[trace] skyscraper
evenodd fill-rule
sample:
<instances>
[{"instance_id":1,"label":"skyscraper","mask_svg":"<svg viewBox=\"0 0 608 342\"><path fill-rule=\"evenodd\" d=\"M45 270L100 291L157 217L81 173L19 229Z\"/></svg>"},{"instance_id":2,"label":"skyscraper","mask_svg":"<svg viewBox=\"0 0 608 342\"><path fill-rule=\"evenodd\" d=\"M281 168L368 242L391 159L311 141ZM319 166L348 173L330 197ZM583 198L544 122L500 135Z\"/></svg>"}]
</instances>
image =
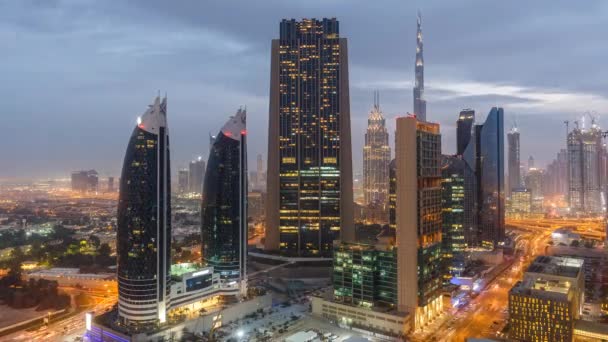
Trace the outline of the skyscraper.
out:
<instances>
[{"instance_id":1,"label":"skyscraper","mask_svg":"<svg viewBox=\"0 0 608 342\"><path fill-rule=\"evenodd\" d=\"M489 113L484 124L475 126L476 156L476 176L478 217L477 221L478 237L477 243L482 247L493 249L503 241L505 236L504 179L504 113L503 109L494 107Z\"/></svg>"},{"instance_id":2,"label":"skyscraper","mask_svg":"<svg viewBox=\"0 0 608 342\"><path fill-rule=\"evenodd\" d=\"M417 329L425 325L442 311L441 289L442 281L441 247L442 207L441 170L440 166L441 150L441 138L438 124L419 121L415 116L397 118L396 141L396 177L397 183L396 196L396 233L398 276L398 309L412 314L412 326Z\"/></svg>"},{"instance_id":3,"label":"skyscraper","mask_svg":"<svg viewBox=\"0 0 608 342\"><path fill-rule=\"evenodd\" d=\"M217 135L210 152L204 184L203 193L201 230L202 234L202 258L205 266L213 266L214 272L219 273L223 282L237 281L244 285L246 274L247 230L247 195L248 191L247 182L246 131L246 110L239 109L235 115L228 120Z\"/></svg>"},{"instance_id":4,"label":"skyscraper","mask_svg":"<svg viewBox=\"0 0 608 342\"><path fill-rule=\"evenodd\" d=\"M452 276L459 276L464 269L464 252L466 247L464 227L465 217L465 170L466 166L464 160L458 156L447 156L445 163L442 167L442 179L441 183L442 187L442 257L445 271L444 274L444 284L449 282Z\"/></svg>"},{"instance_id":5,"label":"skyscraper","mask_svg":"<svg viewBox=\"0 0 608 342\"><path fill-rule=\"evenodd\" d=\"M158 97L144 114L138 118L126 150L120 182L120 191L117 215L117 247L118 305L119 321L128 326L138 326L165 322L167 309L170 305L171 215L169 144L167 125L166 97L162 100Z\"/></svg>"},{"instance_id":6,"label":"skyscraper","mask_svg":"<svg viewBox=\"0 0 608 342\"><path fill-rule=\"evenodd\" d=\"M94 170L90 170L86 171L76 171L72 172L71 177L71 185L72 191L85 192L94 192L98 190L98 182L99 184L98 176L98 172Z\"/></svg>"},{"instance_id":7,"label":"skyscraper","mask_svg":"<svg viewBox=\"0 0 608 342\"><path fill-rule=\"evenodd\" d=\"M389 227L392 232L396 232L396 203L397 193L396 195L397 187L397 181L396 176L397 178L396 167L396 159L392 159L389 165Z\"/></svg>"},{"instance_id":8,"label":"skyscraper","mask_svg":"<svg viewBox=\"0 0 608 342\"><path fill-rule=\"evenodd\" d=\"M535 162L533 156L530 155L528 161L528 170L535 168Z\"/></svg>"},{"instance_id":9,"label":"skyscraper","mask_svg":"<svg viewBox=\"0 0 608 342\"><path fill-rule=\"evenodd\" d=\"M513 189L521 187L520 162L520 134L518 131L517 127L513 127L507 135L508 145L508 185L506 191L509 198L512 190Z\"/></svg>"},{"instance_id":10,"label":"skyscraper","mask_svg":"<svg viewBox=\"0 0 608 342\"><path fill-rule=\"evenodd\" d=\"M339 238L345 241L354 241L353 210L353 192L347 48L347 40L339 36L339 22L335 19L323 19L283 20L280 25L280 38L272 41L271 65L269 133L267 179L267 222L265 246L266 250L279 250L283 255L302 256L331 256L333 241Z\"/></svg>"},{"instance_id":11,"label":"skyscraper","mask_svg":"<svg viewBox=\"0 0 608 342\"><path fill-rule=\"evenodd\" d=\"M114 177L108 177L108 192L114 192Z\"/></svg>"},{"instance_id":12,"label":"skyscraper","mask_svg":"<svg viewBox=\"0 0 608 342\"><path fill-rule=\"evenodd\" d=\"M374 102L374 106L368 118L368 124L367 131L365 135L365 143L363 151L364 193L365 204L369 206L372 205L385 208L388 199L389 187L389 175L390 149L388 141L388 132L385 124L385 120L380 109L378 95L376 94Z\"/></svg>"},{"instance_id":13,"label":"skyscraper","mask_svg":"<svg viewBox=\"0 0 608 342\"><path fill-rule=\"evenodd\" d=\"M415 68L415 85L413 91L414 114L422 121L426 121L426 102L424 98L424 68L423 51L422 22L422 18L419 11L417 19L416 53Z\"/></svg>"},{"instance_id":14,"label":"skyscraper","mask_svg":"<svg viewBox=\"0 0 608 342\"><path fill-rule=\"evenodd\" d=\"M195 160L191 161L189 165L189 191L192 193L201 194L202 190L202 184L204 177L205 167L205 163L200 156Z\"/></svg>"},{"instance_id":15,"label":"skyscraper","mask_svg":"<svg viewBox=\"0 0 608 342\"><path fill-rule=\"evenodd\" d=\"M569 202L569 206L574 212L589 213L600 213L602 209L601 195L602 189L601 178L601 160L603 148L601 130L594 122L591 127L587 129L583 127L577 127L568 134L568 143L569 187L568 194Z\"/></svg>"},{"instance_id":16,"label":"skyscraper","mask_svg":"<svg viewBox=\"0 0 608 342\"><path fill-rule=\"evenodd\" d=\"M471 109L463 109L460 113L457 122L457 155L463 155L467 146L468 146L471 140L472 135L472 131L475 118L475 111Z\"/></svg>"},{"instance_id":17,"label":"skyscraper","mask_svg":"<svg viewBox=\"0 0 608 342\"><path fill-rule=\"evenodd\" d=\"M263 159L262 154L258 154L257 156L256 175L256 180L255 178L256 183L254 189L257 190L262 191L262 189L265 189L266 175L266 173L264 169L264 163Z\"/></svg>"}]
</instances>

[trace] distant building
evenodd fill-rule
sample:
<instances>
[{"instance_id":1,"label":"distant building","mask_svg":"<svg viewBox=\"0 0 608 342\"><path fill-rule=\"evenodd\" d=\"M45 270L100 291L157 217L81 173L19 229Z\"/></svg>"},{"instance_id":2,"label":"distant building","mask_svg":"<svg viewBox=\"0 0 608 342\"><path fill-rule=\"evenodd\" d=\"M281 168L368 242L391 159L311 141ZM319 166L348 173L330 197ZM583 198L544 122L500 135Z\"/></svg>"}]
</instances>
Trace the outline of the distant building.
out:
<instances>
[{"instance_id":1,"label":"distant building","mask_svg":"<svg viewBox=\"0 0 608 342\"><path fill-rule=\"evenodd\" d=\"M475 126L476 183L478 211L477 228L478 237L476 242L480 248L494 249L503 242L505 235L504 160L504 113L503 109L494 107L489 113L484 124Z\"/></svg>"},{"instance_id":2,"label":"distant building","mask_svg":"<svg viewBox=\"0 0 608 342\"><path fill-rule=\"evenodd\" d=\"M398 258L398 307L400 311L408 311L412 316L412 328L418 330L442 312L443 304L441 296L442 276L441 250L442 208L441 170L440 166L441 152L441 138L438 124L419 121L415 116L397 117L396 142L396 177L397 181L396 202L396 239Z\"/></svg>"},{"instance_id":3,"label":"distant building","mask_svg":"<svg viewBox=\"0 0 608 342\"><path fill-rule=\"evenodd\" d=\"M262 155L263 154L258 154L257 157L256 174L254 190L263 191L265 191L266 187L266 173L264 169L264 161Z\"/></svg>"},{"instance_id":4,"label":"distant building","mask_svg":"<svg viewBox=\"0 0 608 342\"><path fill-rule=\"evenodd\" d=\"M544 187L544 196L558 195L566 197L568 190L568 158L566 149L561 149L554 160L547 166Z\"/></svg>"},{"instance_id":5,"label":"distant building","mask_svg":"<svg viewBox=\"0 0 608 342\"><path fill-rule=\"evenodd\" d=\"M419 120L426 121L426 101L424 97L424 70L423 47L422 22L422 18L420 13L418 13L417 22L416 50L415 67L415 85L413 91L413 103L414 105L413 112Z\"/></svg>"},{"instance_id":6,"label":"distant building","mask_svg":"<svg viewBox=\"0 0 608 342\"><path fill-rule=\"evenodd\" d=\"M512 189L519 188L522 186L521 181L522 179L520 173L520 134L517 127L513 127L507 135L508 145L508 182L506 192L508 197L510 197Z\"/></svg>"},{"instance_id":7,"label":"distant building","mask_svg":"<svg viewBox=\"0 0 608 342\"><path fill-rule=\"evenodd\" d=\"M543 204L544 198L543 194L544 182L544 176L545 178L544 170L536 168L530 168L526 176L526 187L530 192L531 199L532 205L531 210L535 213L543 213Z\"/></svg>"},{"instance_id":8,"label":"distant building","mask_svg":"<svg viewBox=\"0 0 608 342\"><path fill-rule=\"evenodd\" d=\"M525 272L523 280L517 283L509 292L509 335L510 339L521 341L573 341L574 321L579 318L584 292L583 260L569 257L560 257L538 256Z\"/></svg>"},{"instance_id":9,"label":"distant building","mask_svg":"<svg viewBox=\"0 0 608 342\"><path fill-rule=\"evenodd\" d=\"M534 168L535 168L535 161L533 157L534 156L529 156L528 163L528 170L530 170Z\"/></svg>"},{"instance_id":10,"label":"distant building","mask_svg":"<svg viewBox=\"0 0 608 342\"><path fill-rule=\"evenodd\" d=\"M108 192L113 192L115 191L114 184L114 177L108 177L108 189L107 187Z\"/></svg>"},{"instance_id":11,"label":"distant building","mask_svg":"<svg viewBox=\"0 0 608 342\"><path fill-rule=\"evenodd\" d=\"M183 194L188 192L189 190L188 183L189 185L189 173L188 169L182 169L178 170L178 193Z\"/></svg>"},{"instance_id":12,"label":"distant building","mask_svg":"<svg viewBox=\"0 0 608 342\"><path fill-rule=\"evenodd\" d=\"M334 240L354 241L354 232L352 156L348 78L348 55L346 38L340 37L338 19L320 19L284 20L280 23L280 38L272 40L267 181L267 210L265 250L277 251L286 256L312 257L331 256Z\"/></svg>"},{"instance_id":13,"label":"distant building","mask_svg":"<svg viewBox=\"0 0 608 342\"><path fill-rule=\"evenodd\" d=\"M246 274L247 236L247 195L248 191L247 180L246 127L246 110L239 109L236 114L229 119L217 135L209 154L208 169L205 179L201 214L202 218L201 228L202 236L202 253L204 266L213 266L214 272L219 273L222 281L228 283L236 281L245 288Z\"/></svg>"},{"instance_id":14,"label":"distant building","mask_svg":"<svg viewBox=\"0 0 608 342\"><path fill-rule=\"evenodd\" d=\"M389 165L391 158L391 153L388 140L389 136L386 128L385 121L379 106L379 100L376 95L374 106L368 118L368 123L363 152L364 192L364 204L371 208L381 209L385 212L387 205L389 193ZM386 223L387 217L380 220L367 220L376 223Z\"/></svg>"},{"instance_id":15,"label":"distant building","mask_svg":"<svg viewBox=\"0 0 608 342\"><path fill-rule=\"evenodd\" d=\"M98 189L98 183L99 183L97 171L93 170L89 170L87 171L76 171L72 172L71 177L71 185L72 191L83 192L96 192Z\"/></svg>"},{"instance_id":16,"label":"distant building","mask_svg":"<svg viewBox=\"0 0 608 342\"><path fill-rule=\"evenodd\" d=\"M444 284L450 284L450 279L454 276L459 276L464 269L464 254L466 247L464 227L465 215L465 162L459 156L446 156L445 164L442 167L442 178L441 182L442 188L442 256L444 267Z\"/></svg>"},{"instance_id":17,"label":"distant building","mask_svg":"<svg viewBox=\"0 0 608 342\"><path fill-rule=\"evenodd\" d=\"M524 188L513 188L512 191L510 201L510 208L509 212L512 217L517 218L524 218L528 216L531 212L531 208L532 200L531 193L528 189Z\"/></svg>"},{"instance_id":18,"label":"distant building","mask_svg":"<svg viewBox=\"0 0 608 342\"><path fill-rule=\"evenodd\" d=\"M188 182L189 192L197 194L201 194L202 190L202 186L205 174L205 170L206 168L205 163L202 159L202 157L199 157L195 160L190 162L189 167L189 174L188 172L189 177Z\"/></svg>"},{"instance_id":19,"label":"distant building","mask_svg":"<svg viewBox=\"0 0 608 342\"><path fill-rule=\"evenodd\" d=\"M568 197L570 209L575 213L592 214L597 214L603 212L601 175L602 171L601 164L603 149L601 130L594 122L589 129L582 128L577 127L568 134L569 181Z\"/></svg>"}]
</instances>

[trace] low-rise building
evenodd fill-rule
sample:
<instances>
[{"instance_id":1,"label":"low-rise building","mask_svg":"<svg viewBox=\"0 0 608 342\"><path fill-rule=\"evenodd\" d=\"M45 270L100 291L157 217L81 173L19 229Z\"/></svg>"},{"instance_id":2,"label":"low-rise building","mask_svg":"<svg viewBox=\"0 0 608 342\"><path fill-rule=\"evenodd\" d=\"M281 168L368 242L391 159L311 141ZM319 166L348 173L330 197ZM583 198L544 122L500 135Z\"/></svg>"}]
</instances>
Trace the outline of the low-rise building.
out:
<instances>
[{"instance_id":1,"label":"low-rise building","mask_svg":"<svg viewBox=\"0 0 608 342\"><path fill-rule=\"evenodd\" d=\"M574 258L560 257L538 256L527 269L522 281L518 282L509 292L509 310L510 338L515 340L530 341L573 341L574 321L580 317L580 307L582 303L584 287L583 260Z\"/></svg>"}]
</instances>

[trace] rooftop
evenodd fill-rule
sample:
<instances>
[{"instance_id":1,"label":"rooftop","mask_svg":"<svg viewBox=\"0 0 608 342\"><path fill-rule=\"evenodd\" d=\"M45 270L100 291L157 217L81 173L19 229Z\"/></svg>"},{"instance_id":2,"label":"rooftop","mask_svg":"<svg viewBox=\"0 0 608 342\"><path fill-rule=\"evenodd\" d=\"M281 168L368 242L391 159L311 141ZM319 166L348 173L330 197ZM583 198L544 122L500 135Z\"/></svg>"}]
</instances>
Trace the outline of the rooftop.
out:
<instances>
[{"instance_id":1,"label":"rooftop","mask_svg":"<svg viewBox=\"0 0 608 342\"><path fill-rule=\"evenodd\" d=\"M525 273L537 273L565 277L576 278L582 270L583 263L582 259L567 257L545 256L538 256L528 268Z\"/></svg>"}]
</instances>

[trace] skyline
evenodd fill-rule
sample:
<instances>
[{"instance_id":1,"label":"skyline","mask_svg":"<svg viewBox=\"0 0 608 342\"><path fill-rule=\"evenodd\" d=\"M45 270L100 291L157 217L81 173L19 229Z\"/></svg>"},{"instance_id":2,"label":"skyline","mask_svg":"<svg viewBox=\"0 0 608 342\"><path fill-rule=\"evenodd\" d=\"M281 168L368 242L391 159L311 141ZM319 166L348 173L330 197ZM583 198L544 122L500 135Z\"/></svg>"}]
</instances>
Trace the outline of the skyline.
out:
<instances>
[{"instance_id":1,"label":"skyline","mask_svg":"<svg viewBox=\"0 0 608 342\"><path fill-rule=\"evenodd\" d=\"M69 177L70 170L97 169L101 177L118 176L128 131L142 111L140 107L159 91L168 93L175 172L197 156L208 157L208 136L236 106L246 105L251 117L249 158L262 154L266 160L270 43L282 18L337 18L341 23L341 34L349 39L349 60L354 169L360 173L366 121L374 90L380 90L392 148L394 143L395 117L411 111L414 76L416 12L421 9L424 28L427 113L430 119L441 124L444 153L455 153L455 123L462 108L475 108L480 123L493 105L505 107L505 129L509 129L515 117L521 133L522 161L531 155L544 167L565 144L564 120L574 120L586 111L599 111L608 105L608 98L600 94L608 88L601 72L601 33L592 27L603 22L608 4L592 1L585 8L569 3L547 6L548 2L529 4L485 4L479 0L461 4L446 4L438 1L407 5L390 2L391 11L361 3L343 9L344 1L334 1L320 8L319 3L292 4L270 1L253 6L241 1L242 13L231 13L228 5L187 2L174 7L157 1L127 4L118 2L79 4L67 1L48 2L1 3L0 39L8 48L0 71L9 78L0 88L6 99L2 115L7 118L0 144L12 148L2 148L0 178ZM576 39L578 49L564 49L562 42ZM162 30L146 24L163 18ZM497 26L491 15L500 12L504 18ZM218 13L230 12L232 17L218 22ZM384 18L384 27L374 25L378 18Z\"/></svg>"}]
</instances>

